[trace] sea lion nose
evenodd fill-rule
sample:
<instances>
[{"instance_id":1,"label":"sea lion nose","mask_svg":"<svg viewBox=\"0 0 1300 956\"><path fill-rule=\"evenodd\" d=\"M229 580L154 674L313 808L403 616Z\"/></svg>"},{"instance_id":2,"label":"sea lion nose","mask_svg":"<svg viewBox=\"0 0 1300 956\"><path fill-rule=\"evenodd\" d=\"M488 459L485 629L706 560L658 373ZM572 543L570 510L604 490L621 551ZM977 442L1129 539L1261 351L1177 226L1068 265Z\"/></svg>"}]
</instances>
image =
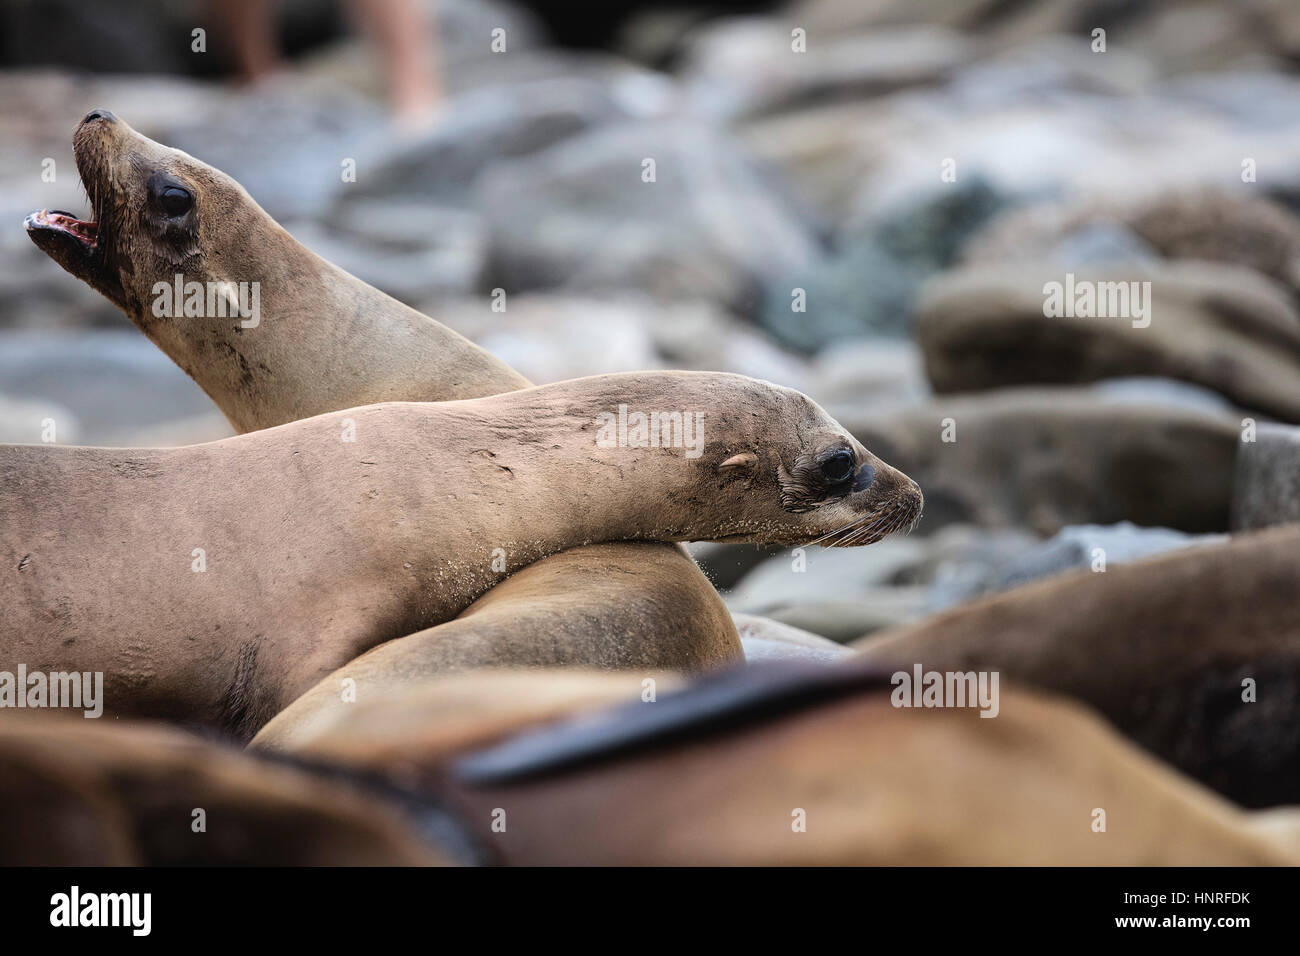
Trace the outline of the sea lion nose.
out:
<instances>
[{"instance_id":1,"label":"sea lion nose","mask_svg":"<svg viewBox=\"0 0 1300 956\"><path fill-rule=\"evenodd\" d=\"M109 110L101 108L97 108L90 111L82 120L82 126L96 120L103 120L109 123L115 123L117 120L116 116Z\"/></svg>"},{"instance_id":2,"label":"sea lion nose","mask_svg":"<svg viewBox=\"0 0 1300 956\"><path fill-rule=\"evenodd\" d=\"M865 490L871 485L875 477L875 469L868 463L864 463L859 470L854 480L851 490L853 492L857 492Z\"/></svg>"}]
</instances>

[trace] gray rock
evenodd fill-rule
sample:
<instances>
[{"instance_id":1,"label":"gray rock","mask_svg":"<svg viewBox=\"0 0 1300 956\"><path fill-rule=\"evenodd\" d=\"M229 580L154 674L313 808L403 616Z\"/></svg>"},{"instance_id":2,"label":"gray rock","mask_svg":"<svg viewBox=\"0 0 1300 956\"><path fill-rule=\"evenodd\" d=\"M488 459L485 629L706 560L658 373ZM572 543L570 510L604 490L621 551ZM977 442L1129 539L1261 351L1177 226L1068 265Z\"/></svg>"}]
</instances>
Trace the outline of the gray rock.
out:
<instances>
[{"instance_id":1,"label":"gray rock","mask_svg":"<svg viewBox=\"0 0 1300 956\"><path fill-rule=\"evenodd\" d=\"M1232 526L1234 530L1248 530L1300 520L1300 427L1262 423L1257 426L1255 441L1239 443L1232 501Z\"/></svg>"},{"instance_id":2,"label":"gray rock","mask_svg":"<svg viewBox=\"0 0 1300 956\"><path fill-rule=\"evenodd\" d=\"M1232 413L1235 407L1219 393L1199 385L1165 378L1137 376L1102 380L1094 384L1093 389L1099 402L1147 406L1163 406L1201 411L1213 414Z\"/></svg>"},{"instance_id":3,"label":"gray rock","mask_svg":"<svg viewBox=\"0 0 1300 956\"><path fill-rule=\"evenodd\" d=\"M875 404L884 403L895 405L920 402L929 396L930 390L923 371L921 354L916 345L909 340L868 338L842 341L825 348L816 355L811 373L818 403L837 417L842 408L855 415Z\"/></svg>"},{"instance_id":4,"label":"gray rock","mask_svg":"<svg viewBox=\"0 0 1300 956\"><path fill-rule=\"evenodd\" d=\"M76 441L88 444L114 445L127 444L144 429L212 413L212 403L192 380L151 343L136 331L114 332L100 331L75 334L24 332L0 332L0 391L33 407L47 404L68 409L76 423ZM57 440L64 443L67 433L61 422L57 422Z\"/></svg>"},{"instance_id":5,"label":"gray rock","mask_svg":"<svg viewBox=\"0 0 1300 956\"><path fill-rule=\"evenodd\" d=\"M1169 377L1213 389L1238 405L1290 421L1300 421L1300 317L1288 289L1244 266L1180 260L1145 266L1128 263L1064 270L1055 264L1019 262L1001 266L969 267L945 274L928 285L918 308L918 333L931 385L940 393L1042 383L1078 383L1123 376ZM1045 315L1046 285L1126 284L1148 282L1144 316L1078 317Z\"/></svg>"},{"instance_id":6,"label":"gray rock","mask_svg":"<svg viewBox=\"0 0 1300 956\"><path fill-rule=\"evenodd\" d=\"M831 662L853 654L849 648L816 634L793 627L774 620L753 615L737 614L733 616L747 662L775 660L808 660L824 662Z\"/></svg>"},{"instance_id":7,"label":"gray rock","mask_svg":"<svg viewBox=\"0 0 1300 956\"><path fill-rule=\"evenodd\" d=\"M1048 541L1035 544L1003 559L989 578L981 582L969 581L966 591L951 585L941 592L932 592L932 608L939 610L983 594L1006 590L1037 579L1081 569L1107 570L1113 566L1185 547L1219 543L1226 541L1226 536L1217 534L1192 535L1166 528L1144 528L1127 521L1111 525L1078 525L1064 528Z\"/></svg>"},{"instance_id":8,"label":"gray rock","mask_svg":"<svg viewBox=\"0 0 1300 956\"><path fill-rule=\"evenodd\" d=\"M917 538L896 535L865 548L805 548L772 557L749 572L725 595L728 606L734 610L765 614L784 606L816 600L838 601L867 600L876 595L881 587L891 585L896 575L920 561L926 552L926 544Z\"/></svg>"},{"instance_id":9,"label":"gray rock","mask_svg":"<svg viewBox=\"0 0 1300 956\"><path fill-rule=\"evenodd\" d=\"M847 235L836 252L814 262L806 272L793 276L789 287L774 286L759 319L778 339L798 348L814 351L829 342L871 334L902 336L908 333L914 300L925 280L954 261L965 240L983 226L1002 206L1002 198L982 180L974 178L940 186L906 198L862 221L851 220L845 228ZM805 312L793 311L793 288L805 289Z\"/></svg>"},{"instance_id":10,"label":"gray rock","mask_svg":"<svg viewBox=\"0 0 1300 956\"><path fill-rule=\"evenodd\" d=\"M349 216L335 216L335 224L319 224L310 220L290 221L284 226L308 248L366 282L407 303L421 302L437 296L470 294L479 285L488 252L484 225L472 212L432 204L377 200L349 205Z\"/></svg>"},{"instance_id":11,"label":"gray rock","mask_svg":"<svg viewBox=\"0 0 1300 956\"><path fill-rule=\"evenodd\" d=\"M0 394L0 443L35 444L48 441L60 444L77 444L80 439L81 428L76 415L65 406L50 400L19 398Z\"/></svg>"},{"instance_id":12,"label":"gray rock","mask_svg":"<svg viewBox=\"0 0 1300 956\"><path fill-rule=\"evenodd\" d=\"M450 100L435 127L422 137L393 143L368 169L359 170L356 183L339 187L339 201L346 204L359 197L431 197L444 204L467 205L474 182L493 163L534 153L584 131L635 115L625 97L620 99L617 88L586 78L564 76L508 86L497 86L469 91Z\"/></svg>"},{"instance_id":13,"label":"gray rock","mask_svg":"<svg viewBox=\"0 0 1300 956\"><path fill-rule=\"evenodd\" d=\"M572 291L633 287L664 299L702 299L730 306L743 314L754 310L763 286L804 268L818 254L818 244L807 226L743 149L718 131L684 122L626 123L573 137L539 153L493 166L480 178L476 193L491 227L491 283L513 291L559 286ZM643 160L655 161L655 182L643 182Z\"/></svg>"},{"instance_id":14,"label":"gray rock","mask_svg":"<svg viewBox=\"0 0 1300 956\"><path fill-rule=\"evenodd\" d=\"M1239 417L1189 408L1099 401L1094 388L1015 388L937 397L921 405L893 408L878 406L839 414L839 420L869 449L916 480L926 495L925 511L917 530L923 534L954 520L989 527L1023 527L1047 536L1071 524L1108 524L1129 519L1143 526L1172 528L1193 533L1226 531L1233 473L1239 434ZM945 430L956 440L944 442Z\"/></svg>"},{"instance_id":15,"label":"gray rock","mask_svg":"<svg viewBox=\"0 0 1300 956\"><path fill-rule=\"evenodd\" d=\"M795 52L790 29L798 23L787 18L739 17L713 21L691 32L684 46L680 72L692 109L701 115L731 119L833 99L876 94L943 79L972 56L973 44L959 34L930 26L910 27L866 33L820 33L807 38L806 52Z\"/></svg>"},{"instance_id":16,"label":"gray rock","mask_svg":"<svg viewBox=\"0 0 1300 956\"><path fill-rule=\"evenodd\" d=\"M926 593L923 587L897 587L880 589L866 600L852 601L821 600L799 603L772 610L767 616L779 622L817 634L839 643L845 643L856 638L916 621L926 614Z\"/></svg>"}]
</instances>

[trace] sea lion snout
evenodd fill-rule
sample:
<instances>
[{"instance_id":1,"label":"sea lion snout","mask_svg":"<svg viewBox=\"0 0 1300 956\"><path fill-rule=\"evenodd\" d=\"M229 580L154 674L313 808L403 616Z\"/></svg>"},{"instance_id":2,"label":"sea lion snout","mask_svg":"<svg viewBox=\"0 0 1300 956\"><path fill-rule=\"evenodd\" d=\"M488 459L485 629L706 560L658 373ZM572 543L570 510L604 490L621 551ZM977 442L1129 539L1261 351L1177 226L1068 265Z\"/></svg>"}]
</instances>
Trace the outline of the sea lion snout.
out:
<instances>
[{"instance_id":1,"label":"sea lion snout","mask_svg":"<svg viewBox=\"0 0 1300 956\"><path fill-rule=\"evenodd\" d=\"M103 121L111 124L119 122L117 118L110 110L102 108L96 108L88 112L79 125L84 126L96 121Z\"/></svg>"}]
</instances>

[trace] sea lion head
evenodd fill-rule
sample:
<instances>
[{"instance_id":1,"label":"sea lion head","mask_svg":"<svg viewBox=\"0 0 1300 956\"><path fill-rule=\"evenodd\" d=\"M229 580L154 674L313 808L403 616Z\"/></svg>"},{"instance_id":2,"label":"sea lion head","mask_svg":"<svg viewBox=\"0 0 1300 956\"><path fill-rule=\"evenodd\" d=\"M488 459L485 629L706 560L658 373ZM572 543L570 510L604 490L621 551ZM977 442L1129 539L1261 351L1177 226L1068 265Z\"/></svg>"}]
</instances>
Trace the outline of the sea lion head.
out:
<instances>
[{"instance_id":1,"label":"sea lion head","mask_svg":"<svg viewBox=\"0 0 1300 956\"><path fill-rule=\"evenodd\" d=\"M756 427L746 448L732 443L716 455L715 471L724 492L742 493L746 500L738 504L747 511L757 507L755 540L773 544L818 544L824 546L856 546L874 543L891 533L914 528L923 510L923 496L917 483L873 454L808 396L791 389L760 382L777 406L786 429L779 431Z\"/></svg>"},{"instance_id":2,"label":"sea lion head","mask_svg":"<svg viewBox=\"0 0 1300 956\"><path fill-rule=\"evenodd\" d=\"M740 375L705 372L646 372L609 375L593 393L600 408L598 446L629 446L648 456L670 456L694 471L684 492L674 487L649 503L642 524L663 529L674 540L742 541L785 546L800 545L851 546L872 544L894 531L913 529L921 514L924 499L917 483L870 452L813 400L796 390ZM684 434L683 448L670 438Z\"/></svg>"},{"instance_id":3,"label":"sea lion head","mask_svg":"<svg viewBox=\"0 0 1300 956\"><path fill-rule=\"evenodd\" d=\"M252 282L263 278L249 273L264 266L250 250L260 245L259 236L279 228L234 179L180 151L144 137L106 109L94 109L83 118L74 135L74 157L91 206L91 218L83 221L66 212L43 210L29 215L24 224L34 243L68 271L113 301L146 331L165 321L155 308L158 283L172 284L178 274L187 282Z\"/></svg>"}]
</instances>

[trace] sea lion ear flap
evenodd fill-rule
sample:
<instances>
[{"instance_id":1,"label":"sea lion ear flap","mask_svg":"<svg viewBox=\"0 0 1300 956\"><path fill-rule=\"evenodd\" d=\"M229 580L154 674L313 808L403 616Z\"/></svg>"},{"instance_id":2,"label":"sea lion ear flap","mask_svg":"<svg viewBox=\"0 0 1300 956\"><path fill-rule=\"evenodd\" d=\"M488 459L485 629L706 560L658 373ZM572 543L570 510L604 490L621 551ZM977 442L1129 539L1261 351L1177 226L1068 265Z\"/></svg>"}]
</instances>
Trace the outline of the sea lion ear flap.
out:
<instances>
[{"instance_id":1,"label":"sea lion ear flap","mask_svg":"<svg viewBox=\"0 0 1300 956\"><path fill-rule=\"evenodd\" d=\"M757 465L757 456L751 452L744 452L729 457L718 466L718 470L723 476L732 477L743 477L753 475Z\"/></svg>"}]
</instances>

